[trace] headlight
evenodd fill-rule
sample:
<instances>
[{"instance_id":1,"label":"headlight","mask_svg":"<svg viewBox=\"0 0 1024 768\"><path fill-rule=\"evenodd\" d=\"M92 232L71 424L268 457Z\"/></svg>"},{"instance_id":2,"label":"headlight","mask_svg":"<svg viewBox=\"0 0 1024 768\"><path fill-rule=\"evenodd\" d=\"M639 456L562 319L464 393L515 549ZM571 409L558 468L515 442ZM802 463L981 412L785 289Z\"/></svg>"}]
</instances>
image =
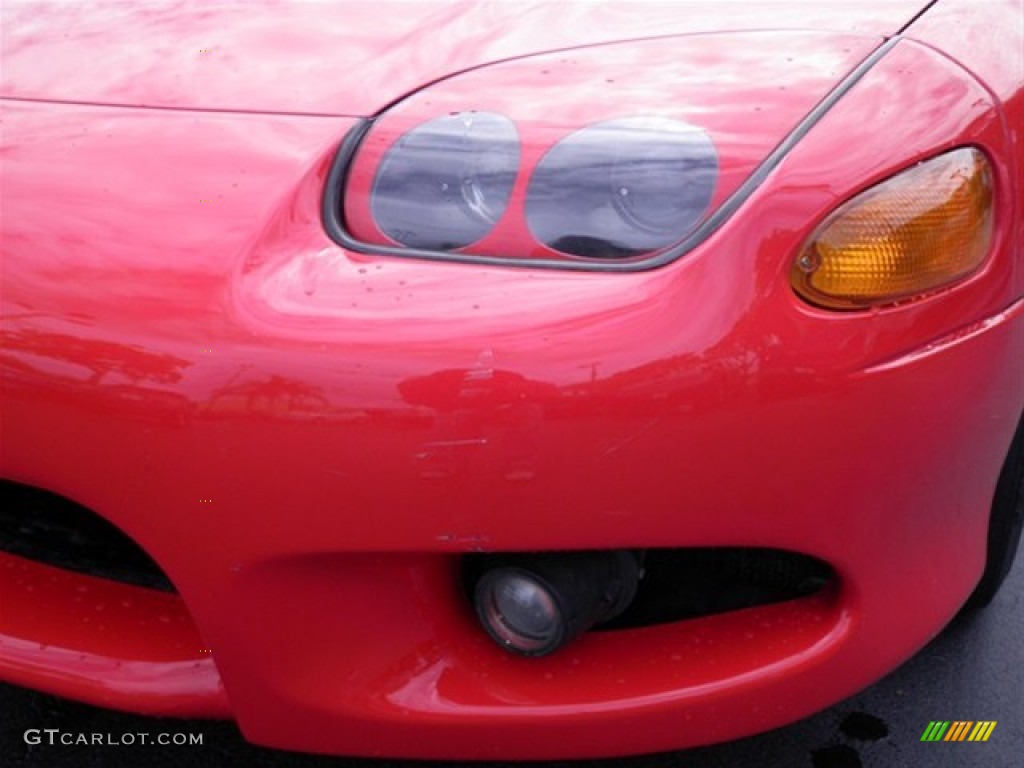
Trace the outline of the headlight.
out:
<instances>
[{"instance_id":1,"label":"headlight","mask_svg":"<svg viewBox=\"0 0 1024 768\"><path fill-rule=\"evenodd\" d=\"M453 252L466 248L484 254L498 249L486 241L508 211L517 177L525 182L507 226L525 234L510 248L513 256L528 257L537 253L605 260L626 259L658 252L684 239L707 217L719 179L718 153L704 129L664 116L632 116L593 123L542 144L535 139L550 133L547 128L525 127L535 138L531 150L544 149L531 168L521 168L519 133L513 120L499 113L472 110L435 117L405 130L385 151L374 169L368 202L373 227L356 227L370 241L395 243L412 249Z\"/></svg>"},{"instance_id":2,"label":"headlight","mask_svg":"<svg viewBox=\"0 0 1024 768\"><path fill-rule=\"evenodd\" d=\"M560 140L543 156L533 172L526 196L526 221L537 240L556 251L583 257L614 258L634 256L664 248L688 235L707 214L718 176L717 152L704 130L665 118L625 118L591 125Z\"/></svg>"},{"instance_id":3,"label":"headlight","mask_svg":"<svg viewBox=\"0 0 1024 768\"><path fill-rule=\"evenodd\" d=\"M945 288L973 273L984 261L993 233L993 174L984 153L974 148L963 148L929 159L859 194L840 207L815 231L792 266L791 279L797 293L811 303L834 309L854 309L889 304Z\"/></svg>"},{"instance_id":4,"label":"headlight","mask_svg":"<svg viewBox=\"0 0 1024 768\"><path fill-rule=\"evenodd\" d=\"M371 193L371 208L375 222L390 239L409 247L444 250L457 249L477 241L490 231L504 212L519 168L519 146L515 126L507 117L492 113L466 112L436 118L412 129L391 146L378 168Z\"/></svg>"},{"instance_id":5,"label":"headlight","mask_svg":"<svg viewBox=\"0 0 1024 768\"><path fill-rule=\"evenodd\" d=\"M865 60L877 42L856 37L802 33L753 33L730 36L726 55L721 37L709 35L627 42L512 60L471 70L433 84L390 107L346 138L332 169L324 199L324 222L333 239L353 251L436 259L580 269L634 269L660 265L695 247L726 219L784 155L803 120L813 122L871 62Z\"/></svg>"}]
</instances>

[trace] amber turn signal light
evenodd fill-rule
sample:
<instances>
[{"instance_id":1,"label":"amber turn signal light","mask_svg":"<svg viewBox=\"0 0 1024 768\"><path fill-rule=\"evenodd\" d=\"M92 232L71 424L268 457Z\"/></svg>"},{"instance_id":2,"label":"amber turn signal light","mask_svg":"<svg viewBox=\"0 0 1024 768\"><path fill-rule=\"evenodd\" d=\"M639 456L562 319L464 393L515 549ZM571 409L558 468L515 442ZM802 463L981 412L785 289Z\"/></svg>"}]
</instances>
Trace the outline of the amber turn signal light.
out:
<instances>
[{"instance_id":1,"label":"amber turn signal light","mask_svg":"<svg viewBox=\"0 0 1024 768\"><path fill-rule=\"evenodd\" d=\"M986 156L976 148L961 148L924 161L852 198L830 215L805 244L791 269L791 281L797 293L809 303L832 309L855 309L891 304L928 294L965 278L980 267L989 249L993 227L993 175Z\"/></svg>"}]
</instances>

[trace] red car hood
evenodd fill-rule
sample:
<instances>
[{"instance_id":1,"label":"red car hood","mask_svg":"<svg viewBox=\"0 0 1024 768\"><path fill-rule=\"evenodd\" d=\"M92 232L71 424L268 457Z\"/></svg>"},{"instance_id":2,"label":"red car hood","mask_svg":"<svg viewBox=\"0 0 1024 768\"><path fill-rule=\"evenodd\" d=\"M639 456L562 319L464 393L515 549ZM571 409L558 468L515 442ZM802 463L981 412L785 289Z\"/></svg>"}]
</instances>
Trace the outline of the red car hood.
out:
<instances>
[{"instance_id":1,"label":"red car hood","mask_svg":"<svg viewBox=\"0 0 1024 768\"><path fill-rule=\"evenodd\" d=\"M729 31L796 29L848 32L880 37L896 33L927 3L922 0L820 0L816 2L702 2L602 4L583 2L504 3L277 3L216 5L211 3L154 4L115 2L13 5L5 8L0 95L11 98L173 108L356 115L371 114L419 86L459 71L503 59L559 49L645 37Z\"/></svg>"}]
</instances>

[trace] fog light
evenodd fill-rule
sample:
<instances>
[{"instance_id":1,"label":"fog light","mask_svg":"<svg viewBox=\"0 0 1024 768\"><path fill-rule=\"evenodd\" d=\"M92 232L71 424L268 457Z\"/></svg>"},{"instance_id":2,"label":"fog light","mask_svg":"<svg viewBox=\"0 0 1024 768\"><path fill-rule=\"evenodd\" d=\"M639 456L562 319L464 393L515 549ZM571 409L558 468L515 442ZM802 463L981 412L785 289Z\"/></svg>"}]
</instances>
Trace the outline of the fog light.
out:
<instances>
[{"instance_id":1,"label":"fog light","mask_svg":"<svg viewBox=\"0 0 1024 768\"><path fill-rule=\"evenodd\" d=\"M546 648L559 646L565 630L565 623L552 594L544 585L527 572L511 568L503 568L488 573L478 587L478 610L482 621L492 636L503 645L524 654L544 653Z\"/></svg>"},{"instance_id":2,"label":"fog light","mask_svg":"<svg viewBox=\"0 0 1024 768\"><path fill-rule=\"evenodd\" d=\"M640 575L638 558L631 551L610 552L568 553L502 556L478 580L475 590L476 611L486 631L502 647L525 656L544 656L556 650L595 624L614 618L627 607L634 597Z\"/></svg>"}]
</instances>

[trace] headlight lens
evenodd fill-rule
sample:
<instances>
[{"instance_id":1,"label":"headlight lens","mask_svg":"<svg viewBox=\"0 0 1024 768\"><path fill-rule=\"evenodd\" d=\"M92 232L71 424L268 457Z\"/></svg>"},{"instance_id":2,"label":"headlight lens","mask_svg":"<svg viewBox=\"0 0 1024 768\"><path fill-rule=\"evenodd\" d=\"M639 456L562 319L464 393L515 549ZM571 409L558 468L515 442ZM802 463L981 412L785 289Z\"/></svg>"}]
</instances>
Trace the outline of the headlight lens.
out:
<instances>
[{"instance_id":1,"label":"headlight lens","mask_svg":"<svg viewBox=\"0 0 1024 768\"><path fill-rule=\"evenodd\" d=\"M668 118L625 118L592 125L565 137L548 151L533 172L526 197L526 220L536 239L557 251L583 257L610 258L628 257L664 248L688 234L707 213L718 176L717 153L708 135L698 128Z\"/></svg>"},{"instance_id":2,"label":"headlight lens","mask_svg":"<svg viewBox=\"0 0 1024 768\"><path fill-rule=\"evenodd\" d=\"M929 159L863 192L840 207L811 236L792 267L791 280L797 293L810 303L833 309L853 309L890 304L949 286L976 271L988 252L993 230L993 174L984 153L974 148L963 148Z\"/></svg>"},{"instance_id":3,"label":"headlight lens","mask_svg":"<svg viewBox=\"0 0 1024 768\"><path fill-rule=\"evenodd\" d=\"M505 210L519 167L519 145L516 129L511 120L499 114L483 112L462 112L433 119L408 131L385 154L377 172L371 193L371 207L375 222L388 237L409 247L444 250L460 248L479 240L491 230Z\"/></svg>"}]
</instances>

